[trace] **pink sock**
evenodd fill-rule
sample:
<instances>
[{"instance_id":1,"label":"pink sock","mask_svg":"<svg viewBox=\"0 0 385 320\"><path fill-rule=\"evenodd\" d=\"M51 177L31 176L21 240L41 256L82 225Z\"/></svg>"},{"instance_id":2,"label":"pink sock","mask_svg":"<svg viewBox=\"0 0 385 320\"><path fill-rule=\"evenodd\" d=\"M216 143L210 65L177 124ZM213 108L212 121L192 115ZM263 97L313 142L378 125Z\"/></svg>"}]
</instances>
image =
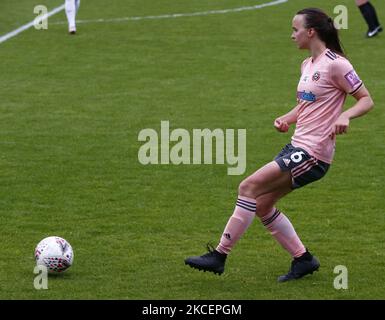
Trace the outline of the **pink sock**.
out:
<instances>
[{"instance_id":1,"label":"pink sock","mask_svg":"<svg viewBox=\"0 0 385 320\"><path fill-rule=\"evenodd\" d=\"M282 246L285 249L290 253L292 257L298 257L305 253L306 249L297 235L293 226L287 217L281 212L277 209L273 207L273 210L267 215L261 218L261 221L270 232Z\"/></svg>"},{"instance_id":2,"label":"pink sock","mask_svg":"<svg viewBox=\"0 0 385 320\"><path fill-rule=\"evenodd\" d=\"M230 218L226 226L222 236L219 244L216 250L221 253L228 254L236 243L247 229L253 220L255 216L256 210L256 200L248 197L238 196L238 198L235 209L233 214Z\"/></svg>"}]
</instances>

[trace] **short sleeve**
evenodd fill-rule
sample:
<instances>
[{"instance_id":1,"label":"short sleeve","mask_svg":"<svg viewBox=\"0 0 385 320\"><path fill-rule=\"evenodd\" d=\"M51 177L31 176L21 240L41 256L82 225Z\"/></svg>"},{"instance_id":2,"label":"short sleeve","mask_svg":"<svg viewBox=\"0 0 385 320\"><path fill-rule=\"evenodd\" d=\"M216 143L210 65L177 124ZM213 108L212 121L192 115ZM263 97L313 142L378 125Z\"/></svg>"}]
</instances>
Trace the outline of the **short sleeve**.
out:
<instances>
[{"instance_id":1,"label":"short sleeve","mask_svg":"<svg viewBox=\"0 0 385 320\"><path fill-rule=\"evenodd\" d=\"M353 67L347 59L339 58L334 61L331 65L331 80L334 85L341 90L351 95L355 94L358 90L362 87L363 83L356 72Z\"/></svg>"}]
</instances>

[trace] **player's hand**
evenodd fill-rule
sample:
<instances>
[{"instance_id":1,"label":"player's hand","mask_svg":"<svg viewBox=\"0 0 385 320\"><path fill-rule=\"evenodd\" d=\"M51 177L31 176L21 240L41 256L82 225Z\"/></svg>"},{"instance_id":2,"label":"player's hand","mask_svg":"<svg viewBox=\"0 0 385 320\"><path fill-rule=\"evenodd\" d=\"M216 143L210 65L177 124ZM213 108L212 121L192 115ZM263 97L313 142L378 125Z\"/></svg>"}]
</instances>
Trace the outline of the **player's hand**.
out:
<instances>
[{"instance_id":1,"label":"player's hand","mask_svg":"<svg viewBox=\"0 0 385 320\"><path fill-rule=\"evenodd\" d=\"M340 115L340 116L335 123L334 126L333 130L331 134L331 138L334 139L336 135L343 134L347 133L348 131L350 121L349 118L343 115Z\"/></svg>"},{"instance_id":2,"label":"player's hand","mask_svg":"<svg viewBox=\"0 0 385 320\"><path fill-rule=\"evenodd\" d=\"M287 122L282 120L279 118L277 118L274 122L274 127L278 130L276 131L283 132L287 132L289 128L289 126Z\"/></svg>"}]
</instances>

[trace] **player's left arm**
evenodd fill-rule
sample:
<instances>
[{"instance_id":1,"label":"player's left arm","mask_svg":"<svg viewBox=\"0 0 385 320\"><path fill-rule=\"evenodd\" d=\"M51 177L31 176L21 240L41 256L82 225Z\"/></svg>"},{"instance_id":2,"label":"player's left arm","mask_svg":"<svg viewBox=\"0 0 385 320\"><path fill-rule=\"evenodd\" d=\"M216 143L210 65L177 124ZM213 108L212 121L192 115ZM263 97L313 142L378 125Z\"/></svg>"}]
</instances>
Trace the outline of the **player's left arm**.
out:
<instances>
[{"instance_id":1,"label":"player's left arm","mask_svg":"<svg viewBox=\"0 0 385 320\"><path fill-rule=\"evenodd\" d=\"M367 113L373 108L374 104L369 92L363 84L362 86L357 92L352 95L357 101L354 106L348 109L340 115L334 125L334 130L332 134L333 139L335 135L340 134L347 133L349 126L350 120L361 116Z\"/></svg>"}]
</instances>

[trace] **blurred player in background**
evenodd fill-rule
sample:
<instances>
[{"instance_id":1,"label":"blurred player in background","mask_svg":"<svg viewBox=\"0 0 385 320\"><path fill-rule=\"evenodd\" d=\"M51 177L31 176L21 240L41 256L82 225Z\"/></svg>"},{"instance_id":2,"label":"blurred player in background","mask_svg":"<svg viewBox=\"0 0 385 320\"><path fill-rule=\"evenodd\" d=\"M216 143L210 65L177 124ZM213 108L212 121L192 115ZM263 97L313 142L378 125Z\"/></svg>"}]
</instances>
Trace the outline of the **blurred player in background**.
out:
<instances>
[{"instance_id":1,"label":"blurred player in background","mask_svg":"<svg viewBox=\"0 0 385 320\"><path fill-rule=\"evenodd\" d=\"M292 191L322 178L328 170L334 156L336 135L347 133L351 119L362 116L372 108L373 102L368 91L345 56L332 18L319 9L309 8L297 12L292 21L292 39L300 49L308 49L311 56L304 60L301 66L301 75L297 90L297 106L287 113L274 120L274 127L280 132L287 132L290 125L296 124L295 132L291 139L291 143L287 144L275 158L240 183L235 209L227 224L216 249L208 248L209 252L201 256L188 257L184 262L194 268L219 274L223 273L227 256L257 215L262 223L276 240L293 258L289 272L279 277L278 281L283 282L300 278L317 270L320 264L317 258L311 254L303 244L287 216L274 206L277 201ZM356 99L355 105L343 112L343 106L348 93Z\"/></svg>"},{"instance_id":2,"label":"blurred player in background","mask_svg":"<svg viewBox=\"0 0 385 320\"><path fill-rule=\"evenodd\" d=\"M76 15L80 5L80 0L65 0L65 10L68 22L68 29L70 34L76 34Z\"/></svg>"},{"instance_id":3,"label":"blurred player in background","mask_svg":"<svg viewBox=\"0 0 385 320\"><path fill-rule=\"evenodd\" d=\"M360 10L362 15L364 18L369 28L366 34L367 37L370 38L375 36L379 34L378 33L382 31L383 29L380 24L374 6L367 0L355 0L356 4Z\"/></svg>"}]
</instances>

